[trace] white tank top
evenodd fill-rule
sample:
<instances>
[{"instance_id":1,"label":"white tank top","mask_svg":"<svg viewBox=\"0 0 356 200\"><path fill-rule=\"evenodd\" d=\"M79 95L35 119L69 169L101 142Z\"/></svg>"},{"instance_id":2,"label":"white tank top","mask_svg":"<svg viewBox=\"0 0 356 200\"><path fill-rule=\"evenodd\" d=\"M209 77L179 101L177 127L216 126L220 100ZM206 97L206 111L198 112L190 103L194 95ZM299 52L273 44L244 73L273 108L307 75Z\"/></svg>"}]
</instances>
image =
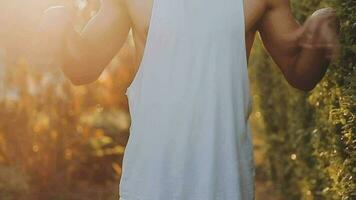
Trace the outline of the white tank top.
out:
<instances>
[{"instance_id":1,"label":"white tank top","mask_svg":"<svg viewBox=\"0 0 356 200\"><path fill-rule=\"evenodd\" d=\"M250 127L248 120L252 108L246 58L245 37L244 0L154 0L146 44L141 63L133 81L126 91L131 117L130 136L124 153L119 190L120 200L254 200L254 178L255 172Z\"/></svg>"}]
</instances>

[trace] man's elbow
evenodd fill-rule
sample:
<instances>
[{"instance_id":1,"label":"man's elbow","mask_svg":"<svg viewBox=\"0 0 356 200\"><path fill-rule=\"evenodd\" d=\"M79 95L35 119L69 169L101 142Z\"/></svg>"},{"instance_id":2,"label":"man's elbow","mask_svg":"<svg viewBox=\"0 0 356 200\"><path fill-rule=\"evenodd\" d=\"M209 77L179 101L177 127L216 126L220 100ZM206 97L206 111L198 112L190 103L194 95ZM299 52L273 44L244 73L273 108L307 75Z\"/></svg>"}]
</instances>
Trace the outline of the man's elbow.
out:
<instances>
[{"instance_id":1,"label":"man's elbow","mask_svg":"<svg viewBox=\"0 0 356 200\"><path fill-rule=\"evenodd\" d=\"M75 63L71 63L67 62L66 64L61 67L64 74L69 80L73 85L78 86L89 84L95 82L99 77L100 76L100 72L92 66Z\"/></svg>"},{"instance_id":2,"label":"man's elbow","mask_svg":"<svg viewBox=\"0 0 356 200\"><path fill-rule=\"evenodd\" d=\"M302 83L298 82L300 83L290 83L291 86L297 89L301 90L305 92L309 92L313 90L316 86L318 84L312 83Z\"/></svg>"},{"instance_id":3,"label":"man's elbow","mask_svg":"<svg viewBox=\"0 0 356 200\"><path fill-rule=\"evenodd\" d=\"M309 84L311 85L304 86L304 85L299 87L298 89L304 91L305 92L309 92L313 90L316 86L317 85Z\"/></svg>"},{"instance_id":4,"label":"man's elbow","mask_svg":"<svg viewBox=\"0 0 356 200\"><path fill-rule=\"evenodd\" d=\"M73 85L77 86L86 85L94 82L99 79L99 75L95 74L84 74L83 72L79 74L71 73L67 73L69 72L65 73L66 76Z\"/></svg>"},{"instance_id":5,"label":"man's elbow","mask_svg":"<svg viewBox=\"0 0 356 200\"><path fill-rule=\"evenodd\" d=\"M93 82L94 81L90 81L84 80L86 81L79 79L70 79L71 83L75 86L80 86L89 84Z\"/></svg>"},{"instance_id":6,"label":"man's elbow","mask_svg":"<svg viewBox=\"0 0 356 200\"><path fill-rule=\"evenodd\" d=\"M81 76L79 75L75 76L71 75L73 76L67 76L71 83L76 86L80 86L89 84L94 82L100 77L96 75L95 76L93 75L87 76L89 75L85 76Z\"/></svg>"}]
</instances>

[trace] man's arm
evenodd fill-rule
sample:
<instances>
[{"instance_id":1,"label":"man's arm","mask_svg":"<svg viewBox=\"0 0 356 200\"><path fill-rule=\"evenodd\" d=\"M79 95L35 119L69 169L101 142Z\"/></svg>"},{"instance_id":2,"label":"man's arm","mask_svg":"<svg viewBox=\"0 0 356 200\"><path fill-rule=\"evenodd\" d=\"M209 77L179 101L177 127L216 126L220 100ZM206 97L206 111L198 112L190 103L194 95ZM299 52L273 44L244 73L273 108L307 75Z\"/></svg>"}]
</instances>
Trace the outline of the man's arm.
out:
<instances>
[{"instance_id":1,"label":"man's arm","mask_svg":"<svg viewBox=\"0 0 356 200\"><path fill-rule=\"evenodd\" d=\"M100 9L96 15L88 22L83 30L79 34L74 28L71 22L72 21L64 7L57 7L46 11L44 18L46 18L42 24L42 29L45 29L44 34L49 32L48 36L55 55L54 56L59 63L65 75L70 79L73 84L78 85L87 84L96 80L115 55L121 48L127 38L128 33L131 27L131 20L125 8L123 1L115 0L102 0L102 4ZM51 24L57 28L51 31Z\"/></svg>"},{"instance_id":2,"label":"man's arm","mask_svg":"<svg viewBox=\"0 0 356 200\"><path fill-rule=\"evenodd\" d=\"M332 36L326 37L329 35L333 34L331 28L326 25L328 18L317 17L316 15L309 18L306 24L302 26L297 23L292 14L289 0L267 0L269 2L264 15L259 25L259 31L265 47L272 57L283 73L287 81L294 87L306 91L312 90L325 74L329 61L327 48L336 48L336 39ZM329 47L326 45L332 45Z\"/></svg>"}]
</instances>

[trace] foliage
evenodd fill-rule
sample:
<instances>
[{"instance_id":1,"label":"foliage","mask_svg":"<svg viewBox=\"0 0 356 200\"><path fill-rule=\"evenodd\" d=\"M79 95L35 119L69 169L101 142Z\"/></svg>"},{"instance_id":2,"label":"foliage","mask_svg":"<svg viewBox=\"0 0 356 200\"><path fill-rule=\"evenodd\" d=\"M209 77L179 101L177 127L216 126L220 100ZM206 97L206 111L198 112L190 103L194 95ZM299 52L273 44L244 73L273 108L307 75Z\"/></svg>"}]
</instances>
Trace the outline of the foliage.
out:
<instances>
[{"instance_id":1,"label":"foliage","mask_svg":"<svg viewBox=\"0 0 356 200\"><path fill-rule=\"evenodd\" d=\"M40 3L42 9L53 3L88 3L84 10L78 12L78 28L84 23L97 7L98 0L79 1L51 0L44 1L28 0L8 0L0 2L0 8L14 8L21 3L20 12L0 12L0 16L14 17L14 15L23 19L14 21L0 31L1 37L6 30L16 34L9 38L0 37L1 44L6 46L6 51L0 50L0 198L6 200L38 199L42 200L77 199L116 199L118 179L121 173L121 163L125 144L128 137L128 126L129 120L127 104L124 92L135 69L132 58L130 40L97 82L86 86L74 87L55 69L46 69L28 65L21 56L33 19L27 16L35 4ZM257 44L253 51L253 56L250 68L255 95L254 100L258 115L263 117L265 130L264 137L268 144L268 150L266 156L269 160L270 177L284 194L290 199L355 199L355 178L351 176L355 171L355 58L356 6L354 0L294 0L293 5L297 17L301 22L317 8L330 5L337 9L342 22L342 32L341 41L343 45L341 58L332 64L322 82L310 93L305 93L290 87L278 69L262 48L261 42Z\"/></svg>"},{"instance_id":2,"label":"foliage","mask_svg":"<svg viewBox=\"0 0 356 200\"><path fill-rule=\"evenodd\" d=\"M130 80L133 69L133 55L134 51L129 40L98 80L94 83L84 86L73 87L69 81L58 68L45 66L31 66L23 56L23 52L19 51L26 41L27 27L25 33L16 29L20 26L12 26L11 32L18 33L8 40L19 40L18 46L14 47L5 43L1 43L0 50L0 200L11 200L34 199L42 200L56 199L117 199L117 187L119 178L121 174L121 163L124 150L128 137L129 117L127 103L124 92ZM86 22L97 5L97 1L92 0L78 14L76 26L79 27ZM0 2L0 6L5 4L5 8L10 9L11 5L31 4L33 9L39 2L42 7L47 7L50 1L46 2L13 0ZM61 0L53 0L52 1L60 4ZM85 1L64 1L68 3ZM29 28L30 24L24 25Z\"/></svg>"},{"instance_id":3,"label":"foliage","mask_svg":"<svg viewBox=\"0 0 356 200\"><path fill-rule=\"evenodd\" d=\"M6 68L6 78L0 81L4 86L0 98L0 191L1 200L7 194L9 199L18 199L14 195L29 193L28 197L35 199L54 199L73 190L79 191L84 188L105 186L111 182L117 185L121 172L121 162L128 135L129 118L126 99L124 97L124 89L128 78L121 72L123 66L112 66L100 81L94 84L81 87L72 87L69 81L57 75L61 73L55 70L47 73L32 71L30 65L12 64L12 68ZM8 169L17 165L26 178L24 178ZM76 199L86 198L85 193ZM122 77L117 83L116 75ZM10 178L11 182L5 180Z\"/></svg>"},{"instance_id":4,"label":"foliage","mask_svg":"<svg viewBox=\"0 0 356 200\"><path fill-rule=\"evenodd\" d=\"M356 58L356 2L352 0L321 1L317 0L294 0L293 5L297 18L302 22L316 9L326 6L332 6L337 10L342 26L342 33L340 39L342 46L342 51L339 59L331 64L325 76L315 89L310 92L302 92L288 85L281 72L266 53L260 41L256 43L251 61L250 73L255 92L254 101L265 123L265 130L264 137L269 145L266 155L269 160L270 177L274 180L280 191L289 199L323 199L344 200L356 198L355 170L356 162L355 152L356 108Z\"/></svg>"}]
</instances>

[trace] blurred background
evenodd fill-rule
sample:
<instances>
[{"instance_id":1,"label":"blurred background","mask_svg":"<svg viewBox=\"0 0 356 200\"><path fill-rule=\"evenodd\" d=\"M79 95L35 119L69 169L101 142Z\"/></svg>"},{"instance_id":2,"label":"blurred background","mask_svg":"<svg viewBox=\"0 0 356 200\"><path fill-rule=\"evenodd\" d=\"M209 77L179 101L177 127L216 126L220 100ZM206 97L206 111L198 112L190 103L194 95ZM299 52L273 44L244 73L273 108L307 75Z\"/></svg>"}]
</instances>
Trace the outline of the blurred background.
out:
<instances>
[{"instance_id":1,"label":"blurred background","mask_svg":"<svg viewBox=\"0 0 356 200\"><path fill-rule=\"evenodd\" d=\"M130 34L124 46L96 82L85 86L73 86L57 67L32 66L26 58L27 46L43 10L52 5L65 4L76 14L76 28L81 29L91 16L95 14L100 5L99 0L0 0L0 196L1 200L117 200L122 160L129 133L130 118L125 90L132 80L136 68L134 60L135 52L134 43ZM254 147L256 167L256 200L292 200L296 199L317 200L321 199L346 200L356 199L355 169L356 85L356 2L352 0L292 0L295 15L301 23L316 9L327 6L336 8L342 24L342 33L340 39L342 49L340 58L332 63L325 77L313 91L307 93L295 89L288 85L281 73L265 51L258 36L250 57L249 72L254 105L250 120L253 130Z\"/></svg>"}]
</instances>

